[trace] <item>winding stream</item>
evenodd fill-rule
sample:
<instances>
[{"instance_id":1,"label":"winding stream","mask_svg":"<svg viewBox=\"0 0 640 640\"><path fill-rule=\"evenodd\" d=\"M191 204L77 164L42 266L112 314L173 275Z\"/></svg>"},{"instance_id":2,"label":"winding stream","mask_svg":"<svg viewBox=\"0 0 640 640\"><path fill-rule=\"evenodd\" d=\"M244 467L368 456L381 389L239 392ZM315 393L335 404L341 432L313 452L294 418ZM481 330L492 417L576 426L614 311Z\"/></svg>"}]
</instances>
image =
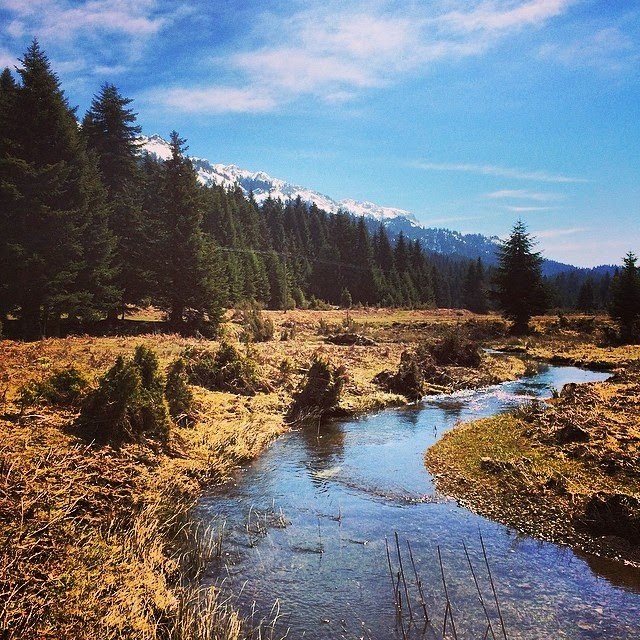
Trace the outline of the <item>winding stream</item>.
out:
<instances>
[{"instance_id":1,"label":"winding stream","mask_svg":"<svg viewBox=\"0 0 640 640\"><path fill-rule=\"evenodd\" d=\"M533 397L547 396L567 383L602 380L608 375L569 367L543 367L536 375L482 390L429 398L417 407L393 410L324 427L320 438L314 428L290 433L278 439L258 460L240 471L234 481L203 496L197 515L215 529L224 527L223 562L211 567L210 579L229 591L237 608L257 626L262 622L262 637L314 638L441 638L446 606L441 570L444 572L458 638L482 638L488 624L478 598L463 545L467 547L496 637L503 637L480 542L482 536L508 638L533 639L640 638L640 571L616 563L577 555L568 548L533 540L477 515L435 494L433 479L423 466L423 452L456 422L495 414ZM394 532L398 534L413 617L411 622L402 585L404 605L401 621L397 615L384 538L391 542L392 573L397 576L398 563ZM420 578L430 625L426 626L414 573ZM407 539L414 557L415 573L408 554Z\"/></svg>"}]
</instances>

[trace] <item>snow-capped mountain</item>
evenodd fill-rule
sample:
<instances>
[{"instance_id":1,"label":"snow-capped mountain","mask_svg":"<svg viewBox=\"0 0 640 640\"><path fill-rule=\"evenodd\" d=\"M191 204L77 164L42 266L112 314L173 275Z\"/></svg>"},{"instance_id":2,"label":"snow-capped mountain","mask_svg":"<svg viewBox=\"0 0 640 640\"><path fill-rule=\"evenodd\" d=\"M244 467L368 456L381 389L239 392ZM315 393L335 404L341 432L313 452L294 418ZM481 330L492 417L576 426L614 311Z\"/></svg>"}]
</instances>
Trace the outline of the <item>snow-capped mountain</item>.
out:
<instances>
[{"instance_id":1,"label":"snow-capped mountain","mask_svg":"<svg viewBox=\"0 0 640 640\"><path fill-rule=\"evenodd\" d=\"M319 208L332 213L342 210L358 216L364 216L385 222L402 216L417 225L415 217L408 211L396 208L382 206L369 202L361 202L350 199L338 201L328 196L271 176L262 171L252 172L233 165L215 164L206 159L195 157L190 157L200 180L203 184L230 187L238 184L247 196L251 193L259 205L269 197L285 201L294 200L299 197L305 202L316 204ZM142 137L141 141L143 150L163 160L169 158L171 154L169 143L157 135Z\"/></svg>"},{"instance_id":2,"label":"snow-capped mountain","mask_svg":"<svg viewBox=\"0 0 640 640\"><path fill-rule=\"evenodd\" d=\"M238 184L246 195L252 194L256 202L260 204L270 197L284 201L300 198L305 202L317 205L320 209L333 213L342 210L367 219L372 229L382 222L394 237L401 232L410 240L419 239L425 248L435 252L449 255L453 254L470 258L482 257L486 261L490 263L494 262L498 238L494 237L490 238L479 234L466 234L439 228L429 228L420 224L412 213L402 209L381 206L370 202L363 202L350 199L338 200L312 190L292 184L281 179L274 178L262 171L252 172L233 165L215 164L204 158L190 157L201 182L206 185L217 185L229 188ZM144 151L161 159L168 159L171 154L169 143L157 135L141 138L141 146Z\"/></svg>"}]
</instances>

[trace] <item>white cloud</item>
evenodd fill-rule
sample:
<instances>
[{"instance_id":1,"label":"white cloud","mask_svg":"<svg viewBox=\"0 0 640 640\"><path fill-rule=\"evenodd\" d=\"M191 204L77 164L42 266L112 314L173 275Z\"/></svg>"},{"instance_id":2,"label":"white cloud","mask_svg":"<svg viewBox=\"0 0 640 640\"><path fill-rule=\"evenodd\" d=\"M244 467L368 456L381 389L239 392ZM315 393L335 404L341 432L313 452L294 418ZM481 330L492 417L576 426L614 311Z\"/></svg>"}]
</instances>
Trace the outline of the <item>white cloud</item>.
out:
<instances>
[{"instance_id":1,"label":"white cloud","mask_svg":"<svg viewBox=\"0 0 640 640\"><path fill-rule=\"evenodd\" d=\"M505 199L528 200L543 202L559 200L563 198L562 194L546 192L537 192L520 189L503 189L486 194L486 197L493 199Z\"/></svg>"},{"instance_id":2,"label":"white cloud","mask_svg":"<svg viewBox=\"0 0 640 640\"><path fill-rule=\"evenodd\" d=\"M396 83L413 73L424 73L438 61L460 59L481 54L511 33L533 25L541 25L564 12L576 0L496 0L490 3L483 0L434 0L428 3L397 3L390 0L370 0L346 3L335 0L326 0L321 4L301 3L305 8L282 17L266 12L253 18L255 26L245 38L254 46L241 45L229 59L214 58L211 63L236 76L236 88L273 96L273 107L304 97L332 103L354 99L366 90Z\"/></svg>"},{"instance_id":3,"label":"white cloud","mask_svg":"<svg viewBox=\"0 0 640 640\"><path fill-rule=\"evenodd\" d=\"M275 106L275 100L268 95L257 94L250 90L230 88L215 87L200 89L183 89L179 88L150 93L147 97L149 101L162 103L166 107L192 113L196 112L201 113L248 112L262 112L270 110Z\"/></svg>"},{"instance_id":4,"label":"white cloud","mask_svg":"<svg viewBox=\"0 0 640 640\"><path fill-rule=\"evenodd\" d=\"M452 11L441 18L442 22L450 25L453 29L470 32L477 31L501 31L539 25L565 12L570 5L574 4L576 0L531 0L533 1L518 4L499 2L481 2L476 8L469 11Z\"/></svg>"},{"instance_id":5,"label":"white cloud","mask_svg":"<svg viewBox=\"0 0 640 640\"><path fill-rule=\"evenodd\" d=\"M555 62L574 68L593 68L603 71L617 74L635 68L640 60L640 53L637 45L632 38L616 26L609 26L584 35L572 41L560 43L546 43L539 48L539 57L544 60Z\"/></svg>"},{"instance_id":6,"label":"white cloud","mask_svg":"<svg viewBox=\"0 0 640 640\"><path fill-rule=\"evenodd\" d=\"M156 33L165 25L165 18L154 15L155 2L148 0L90 0L82 3L68 1L44 0L28 1L3 0L2 6L13 14L13 20L8 26L13 34L22 34L30 32L37 32L38 36L52 42L68 40L79 34L84 36L98 32L114 32L130 35L143 36Z\"/></svg>"},{"instance_id":7,"label":"white cloud","mask_svg":"<svg viewBox=\"0 0 640 640\"><path fill-rule=\"evenodd\" d=\"M174 15L181 10L178 2L162 14L157 0L87 0L80 2L69 0L0 0L0 9L6 18L4 25L0 25L0 34L22 46L20 40L35 35L60 63L82 62L83 69L98 71L105 66L111 68L115 67L114 59L118 60L118 67L123 67L140 58L149 39L159 34L169 23Z\"/></svg>"},{"instance_id":8,"label":"white cloud","mask_svg":"<svg viewBox=\"0 0 640 640\"><path fill-rule=\"evenodd\" d=\"M4 68L6 67L13 68L17 63L17 57L13 55L9 52L0 48L0 68Z\"/></svg>"},{"instance_id":9,"label":"white cloud","mask_svg":"<svg viewBox=\"0 0 640 640\"><path fill-rule=\"evenodd\" d=\"M451 171L510 178L551 183L574 183L587 182L587 179L556 174L552 174L545 171L530 171L517 168L502 167L493 165L466 163L446 163L424 162L416 162L411 164L416 168L428 171Z\"/></svg>"},{"instance_id":10,"label":"white cloud","mask_svg":"<svg viewBox=\"0 0 640 640\"><path fill-rule=\"evenodd\" d=\"M569 228L565 229L551 229L539 231L535 233L535 236L540 239L553 239L555 238L569 236L584 232L586 230L583 228Z\"/></svg>"},{"instance_id":11,"label":"white cloud","mask_svg":"<svg viewBox=\"0 0 640 640\"><path fill-rule=\"evenodd\" d=\"M512 212L519 213L536 212L547 211L555 209L554 207L538 206L507 206L506 209Z\"/></svg>"}]
</instances>

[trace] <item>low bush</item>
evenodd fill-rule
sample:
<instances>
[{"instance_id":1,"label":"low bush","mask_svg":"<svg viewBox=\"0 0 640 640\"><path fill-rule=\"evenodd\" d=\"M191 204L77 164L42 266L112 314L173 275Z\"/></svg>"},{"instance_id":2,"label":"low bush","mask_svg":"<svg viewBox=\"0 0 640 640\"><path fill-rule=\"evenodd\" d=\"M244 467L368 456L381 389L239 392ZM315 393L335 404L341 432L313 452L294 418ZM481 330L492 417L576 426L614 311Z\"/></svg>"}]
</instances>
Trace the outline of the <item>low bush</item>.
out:
<instances>
[{"instance_id":1,"label":"low bush","mask_svg":"<svg viewBox=\"0 0 640 640\"><path fill-rule=\"evenodd\" d=\"M467 336L465 332L453 329L443 336L441 340L436 343L422 345L421 349L428 352L431 356L436 364L442 366L458 366L471 367L475 368L479 366L481 362L481 357L478 343Z\"/></svg>"},{"instance_id":2,"label":"low bush","mask_svg":"<svg viewBox=\"0 0 640 640\"><path fill-rule=\"evenodd\" d=\"M33 382L26 386L21 388L19 392L19 401L22 407L43 403L56 406L77 407L89 387L89 382L85 375L73 366L54 373L44 380L39 382Z\"/></svg>"},{"instance_id":3,"label":"low bush","mask_svg":"<svg viewBox=\"0 0 640 640\"><path fill-rule=\"evenodd\" d=\"M262 386L255 363L251 358L242 356L233 345L224 342L215 353L205 349L192 348L185 351L183 355L185 362L186 374L190 383L215 391L225 391L245 395L254 395Z\"/></svg>"},{"instance_id":4,"label":"low bush","mask_svg":"<svg viewBox=\"0 0 640 640\"><path fill-rule=\"evenodd\" d=\"M126 441L142 441L154 440L160 443L165 443L168 437L170 421L163 393L163 382L158 370L158 361L154 352L143 346L138 346L131 361L120 356L99 382L98 388L87 395L82 405L79 421L80 431L90 438L102 442L109 442L116 445Z\"/></svg>"},{"instance_id":5,"label":"low bush","mask_svg":"<svg viewBox=\"0 0 640 640\"><path fill-rule=\"evenodd\" d=\"M390 371L384 371L378 374L373 380L387 391L403 395L412 401L417 401L424 395L425 389L425 365L424 358L414 352L408 352L406 351L401 354L401 358L398 370L395 374Z\"/></svg>"},{"instance_id":6,"label":"low bush","mask_svg":"<svg viewBox=\"0 0 640 640\"><path fill-rule=\"evenodd\" d=\"M242 310L242 320L243 330L241 338L244 342L266 342L272 340L274 336L274 324L270 317L265 317L260 308L256 306L253 306Z\"/></svg>"},{"instance_id":7,"label":"low bush","mask_svg":"<svg viewBox=\"0 0 640 640\"><path fill-rule=\"evenodd\" d=\"M168 367L167 377L165 387L165 396L167 401L170 414L176 424L183 426L187 426L193 423L193 418L191 414L193 407L193 394L188 384L188 377L184 360L183 358L178 358Z\"/></svg>"},{"instance_id":8,"label":"low bush","mask_svg":"<svg viewBox=\"0 0 640 640\"><path fill-rule=\"evenodd\" d=\"M346 370L344 366L335 367L322 357L315 355L305 377L299 389L293 396L293 402L288 412L287 419L293 422L315 418L319 419L328 414L338 406L340 396L346 380Z\"/></svg>"}]
</instances>

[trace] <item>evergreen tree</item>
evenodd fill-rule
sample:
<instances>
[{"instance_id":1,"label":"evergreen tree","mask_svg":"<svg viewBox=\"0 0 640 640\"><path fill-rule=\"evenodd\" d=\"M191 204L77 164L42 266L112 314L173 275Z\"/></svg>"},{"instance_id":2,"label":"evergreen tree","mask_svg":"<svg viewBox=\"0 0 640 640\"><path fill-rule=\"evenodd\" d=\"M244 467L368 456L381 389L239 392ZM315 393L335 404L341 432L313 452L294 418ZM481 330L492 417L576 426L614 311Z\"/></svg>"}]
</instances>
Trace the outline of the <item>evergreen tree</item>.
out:
<instances>
[{"instance_id":1,"label":"evergreen tree","mask_svg":"<svg viewBox=\"0 0 640 640\"><path fill-rule=\"evenodd\" d=\"M10 175L8 158L11 151L12 141L10 135L12 120L15 115L15 105L18 87L9 69L5 68L0 76L0 178L4 181L0 185L0 321L5 320L8 313L12 309L16 294L11 285L10 279L12 270L10 264L12 251L8 242L12 232L13 219L11 215L11 208L15 203L16 194L13 187L8 179Z\"/></svg>"},{"instance_id":2,"label":"evergreen tree","mask_svg":"<svg viewBox=\"0 0 640 640\"><path fill-rule=\"evenodd\" d=\"M13 113L8 115L3 108L3 118L8 118L7 140L3 143L0 162L2 254L7 263L2 276L8 284L2 308L11 310L19 317L22 337L37 338L49 332L61 316L87 317L102 310L114 291L109 285L112 254L112 239L106 226L107 214L105 195L94 163L89 159L79 134L74 112L70 107L47 57L35 40L26 52L18 72L22 83L13 89L5 73L3 79L3 95L11 94Z\"/></svg>"},{"instance_id":3,"label":"evergreen tree","mask_svg":"<svg viewBox=\"0 0 640 640\"><path fill-rule=\"evenodd\" d=\"M102 180L106 187L110 206L109 226L117 241L116 248L117 282L122 297L120 303L137 303L148 294L144 255L149 251L148 236L144 228L141 197L142 177L139 166L139 147L138 138L142 130L136 123L136 114L128 107L133 100L122 97L114 85L104 83L99 94L95 96L82 124L82 131L88 147L96 156ZM114 307L109 313L113 319L117 311Z\"/></svg>"},{"instance_id":4,"label":"evergreen tree","mask_svg":"<svg viewBox=\"0 0 640 640\"><path fill-rule=\"evenodd\" d=\"M506 318L513 322L512 331L517 334L526 333L531 316L545 311L547 304L547 297L541 273L542 258L540 253L533 251L534 241L528 233L523 222L519 221L514 225L509 239L502 243L498 255L499 262L494 278L496 302Z\"/></svg>"},{"instance_id":5,"label":"evergreen tree","mask_svg":"<svg viewBox=\"0 0 640 640\"><path fill-rule=\"evenodd\" d=\"M594 282L593 277L589 277L581 284L576 301L576 308L581 311L588 312L594 311L597 307Z\"/></svg>"},{"instance_id":6,"label":"evergreen tree","mask_svg":"<svg viewBox=\"0 0 640 640\"><path fill-rule=\"evenodd\" d=\"M621 338L625 341L634 342L640 339L640 271L636 265L637 257L630 251L625 257L622 270L616 273L611 281L609 310L609 314L617 323L620 329Z\"/></svg>"},{"instance_id":7,"label":"evergreen tree","mask_svg":"<svg viewBox=\"0 0 640 640\"><path fill-rule=\"evenodd\" d=\"M171 156L163 165L160 188L160 203L163 226L163 240L160 247L162 252L158 256L158 280L160 284L160 298L164 307L168 310L170 323L179 330L185 329L186 311L190 311L198 322L206 320L208 325L216 329L221 317L224 286L221 265L212 243L204 234L201 227L202 223L204 204L197 176L189 159L184 156L185 142L174 130L170 135Z\"/></svg>"},{"instance_id":8,"label":"evergreen tree","mask_svg":"<svg viewBox=\"0 0 640 640\"><path fill-rule=\"evenodd\" d=\"M481 258L478 258L477 261L469 263L465 279L463 290L463 306L474 313L485 314L488 310L484 278L484 269Z\"/></svg>"}]
</instances>

